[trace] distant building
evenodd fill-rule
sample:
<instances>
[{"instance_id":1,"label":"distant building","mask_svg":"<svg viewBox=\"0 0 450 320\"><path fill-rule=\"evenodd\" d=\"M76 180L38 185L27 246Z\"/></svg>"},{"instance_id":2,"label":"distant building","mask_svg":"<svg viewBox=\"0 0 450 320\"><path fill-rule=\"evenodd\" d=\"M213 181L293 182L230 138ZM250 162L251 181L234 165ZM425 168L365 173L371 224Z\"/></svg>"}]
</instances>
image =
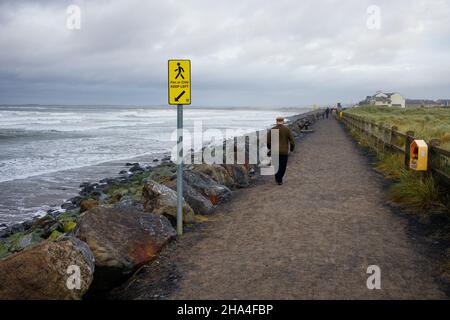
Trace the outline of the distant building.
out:
<instances>
[{"instance_id":1,"label":"distant building","mask_svg":"<svg viewBox=\"0 0 450 320\"><path fill-rule=\"evenodd\" d=\"M440 99L436 101L440 106L445 107L450 107L450 99Z\"/></svg>"},{"instance_id":2,"label":"distant building","mask_svg":"<svg viewBox=\"0 0 450 320\"><path fill-rule=\"evenodd\" d=\"M434 107L438 107L441 105L436 101L428 99L407 99L406 102L407 107L410 108L415 108L422 107L429 108Z\"/></svg>"},{"instance_id":3,"label":"distant building","mask_svg":"<svg viewBox=\"0 0 450 320\"><path fill-rule=\"evenodd\" d=\"M406 99L406 104L408 108L412 108L417 107L415 108L422 107L428 108L437 107L450 107L450 99L439 99L435 101L436 100L424 99Z\"/></svg>"},{"instance_id":4,"label":"distant building","mask_svg":"<svg viewBox=\"0 0 450 320\"><path fill-rule=\"evenodd\" d=\"M383 106L390 107L396 107L405 108L406 106L405 98L401 95L398 93L386 93L379 91L372 96L367 96L365 100L362 101L358 104L363 105Z\"/></svg>"}]
</instances>

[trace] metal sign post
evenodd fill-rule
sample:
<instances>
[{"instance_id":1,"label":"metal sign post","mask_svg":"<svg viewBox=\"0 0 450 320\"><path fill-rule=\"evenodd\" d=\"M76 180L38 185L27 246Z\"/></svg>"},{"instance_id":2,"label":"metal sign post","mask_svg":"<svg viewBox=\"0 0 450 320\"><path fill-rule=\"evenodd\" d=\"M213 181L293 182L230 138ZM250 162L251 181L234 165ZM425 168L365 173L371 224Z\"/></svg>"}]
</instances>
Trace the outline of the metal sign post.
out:
<instances>
[{"instance_id":1,"label":"metal sign post","mask_svg":"<svg viewBox=\"0 0 450 320\"><path fill-rule=\"evenodd\" d=\"M191 105L191 65L190 60L168 60L168 103L171 105L177 105L177 229L178 235L182 235L183 231L183 105Z\"/></svg>"},{"instance_id":2,"label":"metal sign post","mask_svg":"<svg viewBox=\"0 0 450 320\"><path fill-rule=\"evenodd\" d=\"M178 156L177 171L177 231L178 235L182 235L183 231L183 105L177 105L177 152Z\"/></svg>"}]
</instances>

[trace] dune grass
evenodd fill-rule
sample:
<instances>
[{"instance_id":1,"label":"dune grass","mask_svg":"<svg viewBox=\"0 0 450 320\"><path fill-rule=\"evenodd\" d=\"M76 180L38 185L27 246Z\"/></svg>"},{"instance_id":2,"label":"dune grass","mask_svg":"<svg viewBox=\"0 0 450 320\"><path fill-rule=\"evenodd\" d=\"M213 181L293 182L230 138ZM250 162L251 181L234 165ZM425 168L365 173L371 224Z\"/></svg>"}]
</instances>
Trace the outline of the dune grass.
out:
<instances>
[{"instance_id":1,"label":"dune grass","mask_svg":"<svg viewBox=\"0 0 450 320\"><path fill-rule=\"evenodd\" d=\"M384 107L379 107L367 106L365 107L359 107L346 110L346 112L363 117L376 123L391 126L397 126L399 131L406 132L410 130L414 131L414 137L429 141L432 139L440 139L442 148L450 149L450 108L421 108L407 109Z\"/></svg>"},{"instance_id":2,"label":"dune grass","mask_svg":"<svg viewBox=\"0 0 450 320\"><path fill-rule=\"evenodd\" d=\"M402 154L396 153L388 153L384 154L380 154L379 161L376 166L380 171L382 171L387 179L400 179L400 178L405 170L404 165L404 158Z\"/></svg>"},{"instance_id":3,"label":"dune grass","mask_svg":"<svg viewBox=\"0 0 450 320\"><path fill-rule=\"evenodd\" d=\"M445 188L439 185L431 174L426 172L418 172L406 169L404 166L404 160L403 155L396 153L379 154L379 160L376 167L384 174L387 179L395 180L393 184L390 188L390 196L392 200L409 208L420 214L424 215L432 213L449 213L450 207L449 197Z\"/></svg>"}]
</instances>

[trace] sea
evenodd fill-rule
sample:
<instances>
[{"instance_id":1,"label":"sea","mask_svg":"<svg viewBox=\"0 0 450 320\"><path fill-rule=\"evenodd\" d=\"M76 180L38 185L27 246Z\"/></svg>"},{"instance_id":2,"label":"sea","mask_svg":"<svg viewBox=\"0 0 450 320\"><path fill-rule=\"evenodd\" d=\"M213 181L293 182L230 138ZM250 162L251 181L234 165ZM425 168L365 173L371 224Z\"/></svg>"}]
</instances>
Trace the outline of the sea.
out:
<instances>
[{"instance_id":1,"label":"sea","mask_svg":"<svg viewBox=\"0 0 450 320\"><path fill-rule=\"evenodd\" d=\"M39 216L45 215L48 210L58 208L67 199L77 195L81 182L95 182L103 178L117 176L127 162L138 162L144 165L156 164L165 155L170 154L176 142L172 136L177 124L177 112L175 106L106 106L22 105L18 106L2 105L0 109L0 229ZM273 124L276 116L290 116L308 111L301 107L213 107L185 106L183 114L185 128L193 133L193 126L201 123L203 130L212 129L233 129L236 135L267 128Z\"/></svg>"}]
</instances>

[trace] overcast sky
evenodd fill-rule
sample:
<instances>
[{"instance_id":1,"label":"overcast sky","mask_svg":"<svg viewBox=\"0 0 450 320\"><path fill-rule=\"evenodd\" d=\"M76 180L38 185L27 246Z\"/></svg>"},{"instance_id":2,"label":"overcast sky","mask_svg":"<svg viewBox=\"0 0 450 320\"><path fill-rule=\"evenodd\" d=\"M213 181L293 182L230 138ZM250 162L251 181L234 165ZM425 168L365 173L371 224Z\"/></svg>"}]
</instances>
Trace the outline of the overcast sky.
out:
<instances>
[{"instance_id":1,"label":"overcast sky","mask_svg":"<svg viewBox=\"0 0 450 320\"><path fill-rule=\"evenodd\" d=\"M194 105L226 106L231 105L297 106L340 102L356 102L378 90L399 92L409 98L450 98L450 0L345 1L253 0L222 1L202 0L165 1L113 0L93 1L83 0L25 1L1 0L0 8L0 104L25 103L54 104L120 104L159 105L167 103L167 59L172 58L187 58L192 60L192 97ZM77 4L81 10L81 27L78 31L67 28L67 6ZM376 27L374 11L366 12L371 5L379 6L381 19L380 29Z\"/></svg>"}]
</instances>

